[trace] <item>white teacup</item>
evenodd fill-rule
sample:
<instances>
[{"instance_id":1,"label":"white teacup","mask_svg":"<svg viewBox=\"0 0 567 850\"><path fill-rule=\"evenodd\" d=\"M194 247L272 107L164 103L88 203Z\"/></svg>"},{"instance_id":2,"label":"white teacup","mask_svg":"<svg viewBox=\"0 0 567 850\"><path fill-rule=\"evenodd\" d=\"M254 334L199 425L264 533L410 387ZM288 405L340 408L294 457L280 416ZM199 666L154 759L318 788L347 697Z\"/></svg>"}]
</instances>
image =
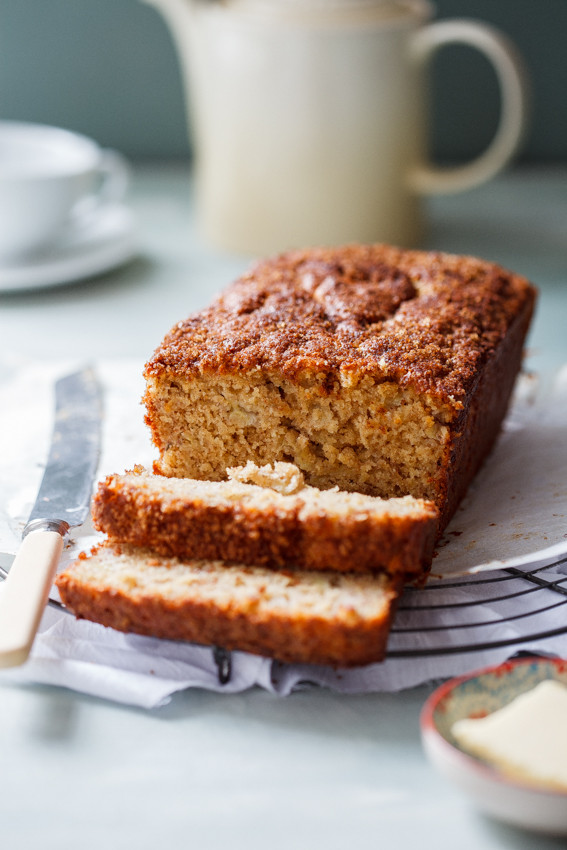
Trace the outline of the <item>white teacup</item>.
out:
<instances>
[{"instance_id":1,"label":"white teacup","mask_svg":"<svg viewBox=\"0 0 567 850\"><path fill-rule=\"evenodd\" d=\"M189 125L194 147L198 210L204 234L218 247L255 254L314 244L383 241L409 246L419 242L423 231L422 198L426 194L459 191L489 179L507 163L519 144L524 124L524 86L516 52L503 36L482 23L458 19L428 24L434 8L425 0L226 0L222 3L202 0L149 0L165 13L178 46L189 100ZM458 169L440 170L427 161L427 66L438 48L455 41L479 49L493 65L501 88L501 119L492 143L475 161ZM466 110L467 91L462 92L462 110Z\"/></svg>"},{"instance_id":2,"label":"white teacup","mask_svg":"<svg viewBox=\"0 0 567 850\"><path fill-rule=\"evenodd\" d=\"M103 150L92 140L79 134L55 127L30 123L2 121L0 125L0 263L18 263L31 255L36 255L55 243L69 227L76 227L100 209L104 204L117 202L124 196L128 181L126 165L121 156L113 151Z\"/></svg>"}]
</instances>

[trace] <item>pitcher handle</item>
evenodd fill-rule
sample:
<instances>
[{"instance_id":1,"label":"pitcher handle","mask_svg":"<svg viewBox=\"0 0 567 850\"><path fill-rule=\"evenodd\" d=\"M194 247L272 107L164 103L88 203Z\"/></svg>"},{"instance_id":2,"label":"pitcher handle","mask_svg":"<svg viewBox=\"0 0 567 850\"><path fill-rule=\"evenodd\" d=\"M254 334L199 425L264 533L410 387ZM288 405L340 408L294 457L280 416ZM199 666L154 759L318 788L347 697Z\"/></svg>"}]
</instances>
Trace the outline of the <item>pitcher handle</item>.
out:
<instances>
[{"instance_id":1,"label":"pitcher handle","mask_svg":"<svg viewBox=\"0 0 567 850\"><path fill-rule=\"evenodd\" d=\"M527 98L527 76L524 65L514 45L498 31L483 23L466 19L455 19L430 24L421 29L413 38L410 51L411 58L419 68L424 69L438 50L447 44L460 43L474 47L487 57L493 66L497 76L501 97L500 120L494 137L485 151L471 161L461 166L441 168L431 163L421 163L412 169L408 177L411 190L421 194L446 194L462 191L487 181L505 167L517 150L521 142L526 128Z\"/></svg>"}]
</instances>

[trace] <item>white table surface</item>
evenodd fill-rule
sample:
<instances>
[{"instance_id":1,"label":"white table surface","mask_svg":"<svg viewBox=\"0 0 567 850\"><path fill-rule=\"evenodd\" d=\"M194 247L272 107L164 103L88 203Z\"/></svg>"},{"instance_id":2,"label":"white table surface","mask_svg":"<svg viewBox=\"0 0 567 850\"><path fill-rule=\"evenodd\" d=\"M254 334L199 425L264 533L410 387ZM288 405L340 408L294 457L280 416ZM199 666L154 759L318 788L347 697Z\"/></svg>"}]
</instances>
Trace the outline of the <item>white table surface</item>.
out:
<instances>
[{"instance_id":1,"label":"white table surface","mask_svg":"<svg viewBox=\"0 0 567 850\"><path fill-rule=\"evenodd\" d=\"M52 687L8 685L0 676L1 719L0 724L0 846L7 850L79 847L83 850L134 848L294 848L401 848L479 850L565 847L565 840L534 836L489 820L475 811L459 790L433 771L421 750L418 721L420 709L433 685L395 695L340 696L318 689L280 698L258 690L230 696L195 690L180 693L165 707L150 711L128 708ZM0 296L0 343L2 356L29 359L148 357L172 324L205 303L249 263L249 258L221 256L202 243L196 233L188 167L181 165L136 167L130 201L138 219L140 257L125 267L78 285ZM431 201L427 247L478 255L497 261L531 278L540 287L540 303L529 342L528 367L548 378L567 358L567 168L548 171L513 172L467 194Z\"/></svg>"}]
</instances>

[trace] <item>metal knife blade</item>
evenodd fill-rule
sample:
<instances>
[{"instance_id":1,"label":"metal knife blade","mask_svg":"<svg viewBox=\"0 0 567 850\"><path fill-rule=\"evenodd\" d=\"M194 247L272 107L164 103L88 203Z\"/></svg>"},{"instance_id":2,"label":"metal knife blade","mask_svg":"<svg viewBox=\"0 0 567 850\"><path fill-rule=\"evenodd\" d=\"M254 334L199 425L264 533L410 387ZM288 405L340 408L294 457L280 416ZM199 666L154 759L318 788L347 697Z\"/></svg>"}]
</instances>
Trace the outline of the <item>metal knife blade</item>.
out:
<instances>
[{"instance_id":1,"label":"metal knife blade","mask_svg":"<svg viewBox=\"0 0 567 850\"><path fill-rule=\"evenodd\" d=\"M4 583L0 597L0 667L19 665L27 659L47 600L63 547L64 536L70 528L82 524L88 515L93 483L100 455L102 411L102 393L92 368L86 368L58 380L55 387L55 418L51 446L44 474L36 500L23 533L23 542Z\"/></svg>"},{"instance_id":2,"label":"metal knife blade","mask_svg":"<svg viewBox=\"0 0 567 850\"><path fill-rule=\"evenodd\" d=\"M49 456L38 494L23 535L27 534L30 525L40 520L65 521L69 527L81 525L88 515L93 482L99 460L102 407L101 391L92 369L86 369L57 380L55 388L55 419Z\"/></svg>"}]
</instances>

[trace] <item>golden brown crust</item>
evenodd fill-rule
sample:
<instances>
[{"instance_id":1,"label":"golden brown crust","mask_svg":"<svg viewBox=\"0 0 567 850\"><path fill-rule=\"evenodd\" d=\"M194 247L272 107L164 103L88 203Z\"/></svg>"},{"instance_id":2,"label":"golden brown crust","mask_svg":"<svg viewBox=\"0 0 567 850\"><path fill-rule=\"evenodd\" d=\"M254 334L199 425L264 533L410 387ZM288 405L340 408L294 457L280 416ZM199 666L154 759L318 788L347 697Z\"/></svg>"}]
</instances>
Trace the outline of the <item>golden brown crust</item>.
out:
<instances>
[{"instance_id":1,"label":"golden brown crust","mask_svg":"<svg viewBox=\"0 0 567 850\"><path fill-rule=\"evenodd\" d=\"M342 572L386 572L414 578L428 570L431 563L439 513L431 502L417 502L411 512L393 506L381 516L363 509L336 516L321 508L306 515L303 509L305 501L299 496L277 498L274 504L248 505L245 491L238 501L208 505L199 490L174 498L158 490L149 490L142 475L110 475L99 485L93 501L93 520L96 527L118 542L151 548L163 555L183 559L221 560L276 568L290 565L311 570L336 570Z\"/></svg>"},{"instance_id":2,"label":"golden brown crust","mask_svg":"<svg viewBox=\"0 0 567 850\"><path fill-rule=\"evenodd\" d=\"M234 598L229 604L194 593L186 593L177 597L154 591L150 593L130 592L123 587L117 587L104 575L100 581L82 574L81 570L90 559L81 559L57 577L57 585L63 602L78 618L87 619L118 630L172 640L179 640L249 652L273 658L284 662L319 664L346 667L362 665L380 661L384 658L391 621L399 592L399 583L380 584L383 602L373 615L361 615L354 610L344 617L329 617L300 611L284 613L280 611L266 612L254 598L244 603ZM140 551L135 556L155 565L156 572L167 570L167 566L151 553ZM238 570L245 574L248 568L235 566L224 568ZM123 551L118 546L116 555Z\"/></svg>"},{"instance_id":3,"label":"golden brown crust","mask_svg":"<svg viewBox=\"0 0 567 850\"><path fill-rule=\"evenodd\" d=\"M170 374L244 373L259 369L274 372L298 382L304 374L322 374L329 389L344 375L356 380L365 374L455 402L464 401L475 386L480 373L518 315L531 313L535 292L528 282L494 264L472 258L444 254L401 250L384 245L353 245L344 247L293 252L259 263L207 308L175 326L146 366L146 377Z\"/></svg>"},{"instance_id":4,"label":"golden brown crust","mask_svg":"<svg viewBox=\"0 0 567 850\"><path fill-rule=\"evenodd\" d=\"M499 434L518 372L520 371L523 354L523 344L531 318L531 306L518 315L511 324L507 336L487 363L479 378L476 386L464 405L459 418L452 426L450 439L445 450L444 474L437 502L441 510L439 533L446 527L475 475L490 452Z\"/></svg>"}]
</instances>

